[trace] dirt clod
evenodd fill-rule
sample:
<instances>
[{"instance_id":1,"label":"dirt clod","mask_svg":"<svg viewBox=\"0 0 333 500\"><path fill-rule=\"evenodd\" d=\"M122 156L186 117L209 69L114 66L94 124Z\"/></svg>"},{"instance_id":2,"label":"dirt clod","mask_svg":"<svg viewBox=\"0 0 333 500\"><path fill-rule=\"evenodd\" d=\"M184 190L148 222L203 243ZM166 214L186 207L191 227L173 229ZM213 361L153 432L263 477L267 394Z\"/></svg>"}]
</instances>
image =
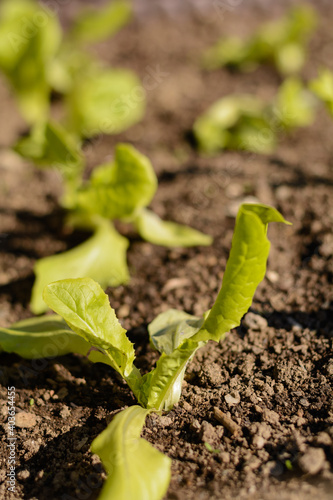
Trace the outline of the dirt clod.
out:
<instances>
[{"instance_id":1,"label":"dirt clod","mask_svg":"<svg viewBox=\"0 0 333 500\"><path fill-rule=\"evenodd\" d=\"M326 456L324 450L320 448L309 447L303 455L298 458L298 464L301 469L303 473L313 475L318 474L323 467L325 463Z\"/></svg>"},{"instance_id":2,"label":"dirt clod","mask_svg":"<svg viewBox=\"0 0 333 500\"><path fill-rule=\"evenodd\" d=\"M24 412L20 412L16 414L15 423L16 427L23 428L31 428L35 426L37 422L36 414Z\"/></svg>"}]
</instances>

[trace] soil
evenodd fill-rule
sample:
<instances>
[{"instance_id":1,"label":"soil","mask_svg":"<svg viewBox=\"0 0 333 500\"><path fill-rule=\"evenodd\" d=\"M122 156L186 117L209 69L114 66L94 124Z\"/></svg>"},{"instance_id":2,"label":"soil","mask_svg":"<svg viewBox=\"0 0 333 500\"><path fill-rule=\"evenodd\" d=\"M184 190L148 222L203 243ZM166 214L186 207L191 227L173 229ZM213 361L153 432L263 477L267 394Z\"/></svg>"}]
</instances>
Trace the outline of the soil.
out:
<instances>
[{"instance_id":1,"label":"soil","mask_svg":"<svg viewBox=\"0 0 333 500\"><path fill-rule=\"evenodd\" d=\"M228 255L238 205L249 196L277 207L293 226L271 225L268 232L272 245L266 277L257 290L250 312L244 317L240 327L230 332L220 344L212 343L201 349L189 366L180 404L164 416L150 415L142 436L173 459L171 484L165 499L196 499L327 500L333 497L333 324L332 279L333 165L332 119L320 109L315 124L282 137L275 154L266 156L227 151L212 159L198 156L188 135L195 118L216 99L234 91L251 92L271 100L281 80L272 67L262 67L248 75L224 70L206 72L199 68L199 54L223 33L248 33L273 15L259 4L250 8L240 5L224 11L221 17L213 10L152 15L148 18L137 18L110 42L100 43L96 50L109 64L135 69L141 77L155 71L156 86L147 92L147 114L143 121L117 137L98 137L84 146L89 169L112 156L115 143L128 140L151 158L159 179L159 188L151 208L163 218L191 225L214 236L214 244L209 248L168 249L143 242L126 225L118 228L131 239L128 258L132 278L129 285L107 290L111 303L136 346L138 366L145 372L153 367L157 357L149 346L146 325L159 313L173 306L199 316L211 306L218 291ZM119 410L136 402L129 389L111 369L101 364L93 365L77 355L31 362L2 352L0 359L2 448L1 452L0 497L11 499L96 499L106 476L98 457L89 451L90 444ZM1 215L0 282L0 326L31 316L29 305L35 259L71 248L87 236L66 231L56 199L62 189L57 173L37 169L13 155L7 148L26 129L3 82L0 86L1 119L0 124ZM320 25L311 43L308 62L302 74L306 80L314 76L322 64L332 68L333 48L331 31L333 13L326 2L321 12ZM6 493L7 429L7 387L16 387L17 422L16 435L16 495ZM218 420L217 408L226 415L231 425Z\"/></svg>"}]
</instances>

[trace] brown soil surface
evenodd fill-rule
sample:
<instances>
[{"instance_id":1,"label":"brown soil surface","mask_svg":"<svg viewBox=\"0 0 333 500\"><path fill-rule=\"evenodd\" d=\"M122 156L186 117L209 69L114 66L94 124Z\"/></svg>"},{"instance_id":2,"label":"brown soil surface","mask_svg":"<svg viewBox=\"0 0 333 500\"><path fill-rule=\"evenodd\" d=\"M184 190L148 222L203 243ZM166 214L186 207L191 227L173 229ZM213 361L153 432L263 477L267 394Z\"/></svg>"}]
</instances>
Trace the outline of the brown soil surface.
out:
<instances>
[{"instance_id":1,"label":"brown soil surface","mask_svg":"<svg viewBox=\"0 0 333 500\"><path fill-rule=\"evenodd\" d=\"M133 22L111 42L99 44L98 51L110 63L135 69L143 77L152 70L159 72L156 88L147 91L148 106L145 120L120 136L97 138L84 148L90 169L110 156L117 141L129 141L150 157L159 177L159 189L151 207L163 218L185 223L214 236L214 244L210 248L167 249L142 242L126 227L120 228L131 240L128 258L132 277L130 285L108 290L110 301L137 348L138 365L144 370L152 369L157 356L149 346L146 325L160 312L172 307L199 315L211 306L218 291L228 255L237 207L248 195L278 208L294 226L272 225L268 231L272 244L267 275L258 289L250 312L245 316L240 327L230 332L221 344L209 344L198 353L188 369L180 404L163 417L149 416L143 436L173 459L171 484L166 499L194 499L331 500L333 493L333 329L332 280L333 164L332 121L322 109L314 125L283 137L274 156L259 156L227 151L215 158L200 158L191 146L187 135L197 115L216 99L234 91L252 92L270 100L281 80L273 69L265 67L246 75L225 71L203 72L198 65L200 52L224 33L247 33L270 16L266 9L240 6L223 13L166 15ZM15 386L21 427L17 427L17 494L7 498L38 499L96 499L106 475L98 458L88 451L91 443L118 410L136 402L126 385L107 366L90 364L77 355L31 362L5 353L0 354L1 446L0 498L5 498L7 393L7 386ZM38 258L73 247L86 236L63 230L61 213L56 207L61 184L56 172L38 171L6 150L25 128L5 87L1 83L0 156L1 193L0 204L0 326L31 316L28 305L33 278L33 264ZM331 30L333 15L326 3L303 75L305 79L315 76L321 64L332 68L333 50ZM235 436L213 416L217 406L240 428Z\"/></svg>"}]
</instances>

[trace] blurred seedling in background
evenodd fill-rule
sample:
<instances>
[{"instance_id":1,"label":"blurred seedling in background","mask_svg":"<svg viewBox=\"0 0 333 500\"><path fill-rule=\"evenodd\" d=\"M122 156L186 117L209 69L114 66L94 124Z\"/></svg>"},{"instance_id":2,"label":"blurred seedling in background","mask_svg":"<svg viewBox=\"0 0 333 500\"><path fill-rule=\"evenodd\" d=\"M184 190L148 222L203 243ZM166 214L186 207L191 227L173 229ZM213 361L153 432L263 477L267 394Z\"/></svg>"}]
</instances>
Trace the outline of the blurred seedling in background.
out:
<instances>
[{"instance_id":1,"label":"blurred seedling in background","mask_svg":"<svg viewBox=\"0 0 333 500\"><path fill-rule=\"evenodd\" d=\"M208 69L215 69L223 67L230 67L245 71L251 71L263 63L273 64L281 75L285 76L298 73L304 65L307 54L307 44L317 24L317 16L315 10L309 5L293 6L285 16L278 20L268 22L258 28L254 34L245 40L235 36L223 38L205 52L203 59L203 66Z\"/></svg>"},{"instance_id":2,"label":"blurred seedling in background","mask_svg":"<svg viewBox=\"0 0 333 500\"><path fill-rule=\"evenodd\" d=\"M33 266L36 277L32 292L31 309L35 314L45 312L46 305L42 298L42 291L47 284L55 280L85 276L98 281L103 288L128 283L129 273L126 260L126 252L129 245L128 240L115 229L113 221L120 220L133 225L143 239L157 245L181 247L212 244L211 237L187 226L168 221L163 221L153 212L147 208L155 195L158 185L157 178L149 159L130 145L120 144L116 147L114 160L94 168L88 181L83 181L82 175L84 162L81 152L76 150L70 135L57 124L49 123L38 129L36 134L22 140L16 146L16 151L43 168L52 166L60 169L64 182L64 193L60 202L67 211L67 225L73 228L85 229L93 233L89 239L69 251L41 259Z\"/></svg>"},{"instance_id":3,"label":"blurred seedling in background","mask_svg":"<svg viewBox=\"0 0 333 500\"><path fill-rule=\"evenodd\" d=\"M281 133L300 127L309 125L313 122L316 103L315 99L299 79L295 77L289 77L281 85L272 103L268 104L258 97L248 94L235 94L227 96L217 101L195 121L193 128L194 135L200 151L206 154L215 154L225 149L244 150L264 154L268 154L274 151Z\"/></svg>"},{"instance_id":4,"label":"blurred seedling in background","mask_svg":"<svg viewBox=\"0 0 333 500\"><path fill-rule=\"evenodd\" d=\"M83 10L66 33L62 30L56 12L45 4L30 0L2 0L0 7L0 71L5 75L21 113L29 125L37 125L48 120L52 109L52 96L56 93L61 98L62 106L61 112L58 105L57 113L61 115L62 123L79 141L81 137L89 137L101 133L113 134L124 130L141 119L145 109L145 99L144 92L140 92L140 99L136 99L128 105L128 97L139 88L143 90L140 81L131 70L105 68L101 61L87 50L87 43L98 42L113 35L130 20L131 8L128 2L121 0L109 2L101 9Z\"/></svg>"}]
</instances>

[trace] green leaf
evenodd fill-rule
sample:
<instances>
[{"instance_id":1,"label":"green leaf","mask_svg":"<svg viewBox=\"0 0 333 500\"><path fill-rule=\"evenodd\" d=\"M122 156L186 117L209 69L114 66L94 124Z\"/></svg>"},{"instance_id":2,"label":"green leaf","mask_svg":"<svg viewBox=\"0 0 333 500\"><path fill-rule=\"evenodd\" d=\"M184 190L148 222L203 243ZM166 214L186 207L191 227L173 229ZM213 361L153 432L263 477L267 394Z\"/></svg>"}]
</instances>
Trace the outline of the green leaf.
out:
<instances>
[{"instance_id":1,"label":"green leaf","mask_svg":"<svg viewBox=\"0 0 333 500\"><path fill-rule=\"evenodd\" d=\"M266 269L266 265L270 247L270 243L267 237L267 226L269 222L281 222L289 224L276 209L262 204L243 204L240 208L238 213L232 242L232 246L224 275L221 289L215 302L199 332L192 337L192 341L203 341L212 340L219 341L226 332L239 325L242 317L248 310L252 302L253 296L258 285L264 277Z\"/></svg>"},{"instance_id":2,"label":"green leaf","mask_svg":"<svg viewBox=\"0 0 333 500\"><path fill-rule=\"evenodd\" d=\"M98 500L159 500L163 498L167 491L171 475L171 460L154 448L140 436L148 411L138 406L132 406L117 414L109 425L92 443L91 451L100 457L108 475L108 476Z\"/></svg>"},{"instance_id":3,"label":"green leaf","mask_svg":"<svg viewBox=\"0 0 333 500\"><path fill-rule=\"evenodd\" d=\"M61 39L61 29L56 17L46 6L27 0L18 0L14 2L9 0L3 0L0 7L0 67L5 74L11 86L23 116L31 124L46 119L49 111L50 87L47 80L47 67L55 55L59 47Z\"/></svg>"},{"instance_id":4,"label":"green leaf","mask_svg":"<svg viewBox=\"0 0 333 500\"><path fill-rule=\"evenodd\" d=\"M83 160L79 145L75 143L74 139L60 124L53 122L49 122L36 125L29 136L20 139L13 149L23 157L33 161L37 165L41 166L58 168L66 177L71 177L81 169L83 164Z\"/></svg>"},{"instance_id":5,"label":"green leaf","mask_svg":"<svg viewBox=\"0 0 333 500\"><path fill-rule=\"evenodd\" d=\"M210 340L218 341L232 328L239 325L242 317L251 305L253 296L258 285L263 278L265 273L270 244L266 236L268 223L274 221L287 223L279 212L271 207L259 204L243 204L238 212L231 250L224 275L221 289L211 310L204 315L204 319L200 319L182 312L173 310L162 313L149 326L150 339L155 347L162 352L155 369L141 378L141 389L145 396L147 408L153 408L157 410L165 409L170 410L179 399L181 392L181 387L187 365L196 350Z\"/></svg>"},{"instance_id":6,"label":"green leaf","mask_svg":"<svg viewBox=\"0 0 333 500\"><path fill-rule=\"evenodd\" d=\"M127 24L131 16L131 3L121 0L117 0L107 3L104 7L97 9L85 9L81 12L79 14L71 31L70 36L76 42L95 42L100 41L113 35L125 25Z\"/></svg>"},{"instance_id":7,"label":"green leaf","mask_svg":"<svg viewBox=\"0 0 333 500\"><path fill-rule=\"evenodd\" d=\"M279 89L276 101L275 112L279 120L284 127L288 129L310 125L314 119L314 113L315 101L313 97L303 85L300 79L294 77L290 77L283 82Z\"/></svg>"},{"instance_id":8,"label":"green leaf","mask_svg":"<svg viewBox=\"0 0 333 500\"><path fill-rule=\"evenodd\" d=\"M268 120L263 113L256 116L242 116L239 120L236 127L230 131L230 138L228 146L231 149L250 151L259 154L268 154L275 150L276 142L276 137L273 129Z\"/></svg>"},{"instance_id":9,"label":"green leaf","mask_svg":"<svg viewBox=\"0 0 333 500\"><path fill-rule=\"evenodd\" d=\"M279 71L282 75L288 75L297 74L301 70L305 63L306 59L306 50L302 45L298 43L291 42L283 45L276 50L274 57L276 66Z\"/></svg>"},{"instance_id":10,"label":"green leaf","mask_svg":"<svg viewBox=\"0 0 333 500\"><path fill-rule=\"evenodd\" d=\"M111 359L112 365L122 376L126 377L131 373L133 366L133 362L135 355L133 346L126 336L126 330L122 328L116 316L115 311L111 308L108 297L99 285L90 278L79 278L58 281L50 284L44 289L43 298L50 308L63 317L71 329L92 345L105 351Z\"/></svg>"},{"instance_id":11,"label":"green leaf","mask_svg":"<svg viewBox=\"0 0 333 500\"><path fill-rule=\"evenodd\" d=\"M170 309L160 314L149 324L148 329L150 340L153 345L162 355L157 363L156 369L146 375L144 375L140 381L141 391L144 395L145 406L158 409L170 410L178 401L181 395L182 385L187 365L201 344L197 343L186 344L186 341L195 335L200 330L205 318L199 318L178 310Z\"/></svg>"},{"instance_id":12,"label":"green leaf","mask_svg":"<svg viewBox=\"0 0 333 500\"><path fill-rule=\"evenodd\" d=\"M108 223L100 224L94 235L85 242L66 252L48 257L42 259L36 262L34 269L36 276L36 280L32 290L31 309L35 314L39 314L45 311L47 308L42 298L42 293L45 286L51 282L62 279L71 278L77 278L83 276L92 278L99 282L103 288L110 286L116 286L128 282L129 276L126 261L126 252L128 245L128 240L122 236Z\"/></svg>"},{"instance_id":13,"label":"green leaf","mask_svg":"<svg viewBox=\"0 0 333 500\"><path fill-rule=\"evenodd\" d=\"M146 407L158 411L164 409L168 411L178 402L181 394L182 382L184 378L186 367L198 348L205 344L204 343L194 342L190 339L183 342L179 347L170 354L162 353L156 364L156 368L151 372L143 376L141 380L141 390L145 393L146 403Z\"/></svg>"},{"instance_id":14,"label":"green leaf","mask_svg":"<svg viewBox=\"0 0 333 500\"><path fill-rule=\"evenodd\" d=\"M76 201L76 191L81 182L82 169L84 162L80 147L70 133L63 128L57 123L51 122L37 124L29 135L19 140L13 149L23 157L33 161L35 165L47 168L56 168L61 174L64 179L64 193L60 201L61 205L67 209L72 208Z\"/></svg>"},{"instance_id":15,"label":"green leaf","mask_svg":"<svg viewBox=\"0 0 333 500\"><path fill-rule=\"evenodd\" d=\"M54 315L50 315L37 318L32 318L15 323L9 328L0 328L0 352L5 351L9 353L14 353L24 358L32 359L56 357L75 352L81 354L86 355L91 347L85 340L74 333L60 316Z\"/></svg>"},{"instance_id":16,"label":"green leaf","mask_svg":"<svg viewBox=\"0 0 333 500\"><path fill-rule=\"evenodd\" d=\"M261 131L269 128L269 124L265 116L265 105L261 100L251 95L241 94L230 95L217 101L195 121L193 129L200 150L205 153L209 154L213 154L226 148L233 149L245 149L253 151L264 152L271 149L273 140L270 138L269 142L262 141L261 135Z\"/></svg>"},{"instance_id":17,"label":"green leaf","mask_svg":"<svg viewBox=\"0 0 333 500\"><path fill-rule=\"evenodd\" d=\"M69 113L69 127L78 135L82 137L89 137L103 133L108 134L116 134L125 130L142 119L145 109L145 91L137 77L132 71L120 69L96 70L93 74L89 73L85 78L77 78L67 96Z\"/></svg>"},{"instance_id":18,"label":"green leaf","mask_svg":"<svg viewBox=\"0 0 333 500\"><path fill-rule=\"evenodd\" d=\"M207 69L212 70L220 68L218 67L231 66L240 67L248 57L248 47L240 38L233 36L219 40L213 47L211 47L205 52L203 58L203 66Z\"/></svg>"},{"instance_id":19,"label":"green leaf","mask_svg":"<svg viewBox=\"0 0 333 500\"><path fill-rule=\"evenodd\" d=\"M148 205L152 199L157 189L157 180L152 166L148 158L140 153L133 146L126 144L120 144L116 147L114 163L103 165L95 170L88 185L78 192L78 204L80 210L100 215L107 218L115 219L129 216L139 209Z\"/></svg>"},{"instance_id":20,"label":"green leaf","mask_svg":"<svg viewBox=\"0 0 333 500\"><path fill-rule=\"evenodd\" d=\"M187 226L168 221L164 221L151 211L147 209L142 209L137 215L135 219L135 224L138 231L142 238L147 241L154 244L172 247L178 246L183 247L202 245L206 246L212 244L212 238L209 236Z\"/></svg>"},{"instance_id":21,"label":"green leaf","mask_svg":"<svg viewBox=\"0 0 333 500\"><path fill-rule=\"evenodd\" d=\"M160 314L149 324L148 329L150 339L155 348L161 353L170 354L182 344L187 339L193 337L193 335L199 331L204 321L204 319L186 313L186 312L174 309L170 309Z\"/></svg>"},{"instance_id":22,"label":"green leaf","mask_svg":"<svg viewBox=\"0 0 333 500\"><path fill-rule=\"evenodd\" d=\"M225 66L235 67L244 71L254 70L261 63L273 63L282 75L295 74L300 71L306 59L306 44L317 23L316 13L310 5L301 5L292 8L282 18L264 24L251 36L244 40L237 37L224 38L220 40L204 54L203 63L208 69L214 69Z\"/></svg>"},{"instance_id":23,"label":"green leaf","mask_svg":"<svg viewBox=\"0 0 333 500\"><path fill-rule=\"evenodd\" d=\"M333 72L326 68L323 68L319 73L318 77L310 82L309 89L320 99L325 102L328 109L331 115L333 116Z\"/></svg>"}]
</instances>

